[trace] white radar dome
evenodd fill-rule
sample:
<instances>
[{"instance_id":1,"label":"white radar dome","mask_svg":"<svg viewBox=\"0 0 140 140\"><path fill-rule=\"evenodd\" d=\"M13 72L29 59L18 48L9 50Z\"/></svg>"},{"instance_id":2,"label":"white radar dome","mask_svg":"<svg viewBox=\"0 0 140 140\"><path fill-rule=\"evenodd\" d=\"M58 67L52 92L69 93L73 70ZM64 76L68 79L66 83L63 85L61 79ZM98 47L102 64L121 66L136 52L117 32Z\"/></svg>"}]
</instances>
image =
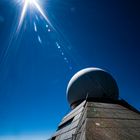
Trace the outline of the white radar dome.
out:
<instances>
[{"instance_id":1,"label":"white radar dome","mask_svg":"<svg viewBox=\"0 0 140 140\"><path fill-rule=\"evenodd\" d=\"M77 103L79 103L87 98L91 98L97 100L101 99L110 100L118 100L119 92L117 84L113 77L107 72L104 70L97 68L88 68L81 70L78 72L73 76L68 84L67 89L67 98L70 105L73 108L79 104Z\"/></svg>"}]
</instances>

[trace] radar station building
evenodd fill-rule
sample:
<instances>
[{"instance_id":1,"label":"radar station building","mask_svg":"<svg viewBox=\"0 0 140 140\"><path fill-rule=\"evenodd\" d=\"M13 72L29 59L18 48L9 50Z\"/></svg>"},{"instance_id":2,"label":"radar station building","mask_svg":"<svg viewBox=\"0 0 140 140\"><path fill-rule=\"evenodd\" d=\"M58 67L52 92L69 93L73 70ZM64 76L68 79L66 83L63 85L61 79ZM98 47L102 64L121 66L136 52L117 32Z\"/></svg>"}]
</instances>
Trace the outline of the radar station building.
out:
<instances>
[{"instance_id":1,"label":"radar station building","mask_svg":"<svg viewBox=\"0 0 140 140\"><path fill-rule=\"evenodd\" d=\"M63 118L59 125L57 130L54 134L49 140L140 140L140 112L130 105L124 100L119 98L119 90L116 82L110 74L104 70L97 68L87 68L80 71L73 76L68 85L67 90L67 98L72 110Z\"/></svg>"}]
</instances>

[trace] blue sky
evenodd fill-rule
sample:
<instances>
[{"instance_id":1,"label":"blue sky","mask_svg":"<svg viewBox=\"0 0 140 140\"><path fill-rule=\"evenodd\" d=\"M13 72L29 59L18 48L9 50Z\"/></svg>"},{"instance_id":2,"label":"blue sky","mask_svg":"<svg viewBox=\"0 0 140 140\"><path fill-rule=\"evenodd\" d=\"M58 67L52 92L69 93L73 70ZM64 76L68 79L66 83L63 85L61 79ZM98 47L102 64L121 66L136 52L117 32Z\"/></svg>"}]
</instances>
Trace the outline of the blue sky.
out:
<instances>
[{"instance_id":1,"label":"blue sky","mask_svg":"<svg viewBox=\"0 0 140 140\"><path fill-rule=\"evenodd\" d=\"M22 4L16 1L0 0L0 140L13 140L32 139L35 137L39 140L45 139L55 131L61 119L70 109L66 99L66 88L69 80L75 73L83 68L90 67L97 67L102 68L111 73L118 83L120 93L120 97L124 99L139 110L140 110L140 91L139 87L140 79L140 25L140 2L137 0L105 0L56 0L40 1L45 14L48 18L53 26L50 26L38 11L34 8L28 8L22 25L19 31L16 32L19 21L22 8Z\"/></svg>"}]
</instances>

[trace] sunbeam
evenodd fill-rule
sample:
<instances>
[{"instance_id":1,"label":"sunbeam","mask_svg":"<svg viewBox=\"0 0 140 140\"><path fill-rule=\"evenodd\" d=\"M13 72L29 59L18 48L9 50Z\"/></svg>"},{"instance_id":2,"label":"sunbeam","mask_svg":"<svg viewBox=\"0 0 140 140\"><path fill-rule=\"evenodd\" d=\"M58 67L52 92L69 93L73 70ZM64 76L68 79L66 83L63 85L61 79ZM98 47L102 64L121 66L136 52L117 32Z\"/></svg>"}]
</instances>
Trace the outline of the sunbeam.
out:
<instances>
[{"instance_id":1,"label":"sunbeam","mask_svg":"<svg viewBox=\"0 0 140 140\"><path fill-rule=\"evenodd\" d=\"M52 28L53 26L52 25L45 14L43 10L37 1L33 0L33 3L37 9L43 17Z\"/></svg>"},{"instance_id":2,"label":"sunbeam","mask_svg":"<svg viewBox=\"0 0 140 140\"><path fill-rule=\"evenodd\" d=\"M31 6L29 7L34 7L41 15L50 26L54 29L48 18L45 14L41 6L40 5L39 1L37 0L21 0L23 4L23 6L20 18L19 23L17 29L18 33L23 23L25 16L27 12L28 7Z\"/></svg>"},{"instance_id":3,"label":"sunbeam","mask_svg":"<svg viewBox=\"0 0 140 140\"><path fill-rule=\"evenodd\" d=\"M17 31L19 31L20 27L21 27L26 13L29 2L29 0L24 0L24 4L21 14L18 26Z\"/></svg>"}]
</instances>

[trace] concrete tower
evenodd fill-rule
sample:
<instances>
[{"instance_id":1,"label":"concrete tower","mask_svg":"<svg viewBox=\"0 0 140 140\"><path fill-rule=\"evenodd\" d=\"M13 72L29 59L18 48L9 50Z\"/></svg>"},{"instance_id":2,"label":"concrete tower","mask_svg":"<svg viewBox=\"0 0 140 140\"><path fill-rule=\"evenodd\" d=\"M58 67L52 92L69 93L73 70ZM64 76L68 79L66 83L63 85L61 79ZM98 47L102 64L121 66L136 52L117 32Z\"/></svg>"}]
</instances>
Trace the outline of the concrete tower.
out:
<instances>
[{"instance_id":1,"label":"concrete tower","mask_svg":"<svg viewBox=\"0 0 140 140\"><path fill-rule=\"evenodd\" d=\"M73 76L68 85L67 90L67 98L70 105L73 110L65 116L60 123L56 132L50 140L140 140L140 112L135 109L124 100L119 100L119 91L116 82L110 74L103 70L98 68L88 68L80 71Z\"/></svg>"}]
</instances>

